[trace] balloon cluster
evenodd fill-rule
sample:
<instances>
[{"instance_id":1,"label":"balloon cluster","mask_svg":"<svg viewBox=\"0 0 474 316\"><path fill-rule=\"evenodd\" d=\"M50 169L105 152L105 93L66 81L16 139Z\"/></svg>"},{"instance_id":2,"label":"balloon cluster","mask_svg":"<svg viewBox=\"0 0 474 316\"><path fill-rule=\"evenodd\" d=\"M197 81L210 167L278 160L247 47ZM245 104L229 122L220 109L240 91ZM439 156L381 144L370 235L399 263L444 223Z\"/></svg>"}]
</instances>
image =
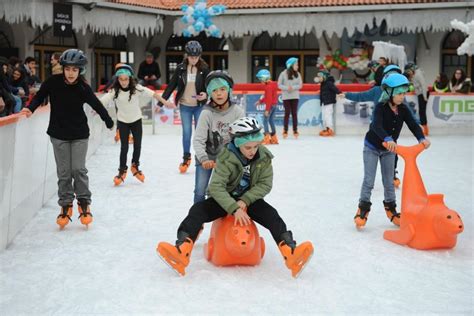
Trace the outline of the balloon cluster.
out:
<instances>
[{"instance_id":1,"label":"balloon cluster","mask_svg":"<svg viewBox=\"0 0 474 316\"><path fill-rule=\"evenodd\" d=\"M212 17L222 14L227 8L223 5L214 5L208 8L207 9L207 5L206 0L197 0L193 6L186 5L182 5L180 9L184 12L184 16L180 19L187 27L182 31L182 35L186 37L190 37L198 35L200 32L205 31L208 36L217 37L221 37L221 32L217 26L212 22Z\"/></svg>"},{"instance_id":2,"label":"balloon cluster","mask_svg":"<svg viewBox=\"0 0 474 316\"><path fill-rule=\"evenodd\" d=\"M353 48L352 50L352 54L349 56L347 64L348 67L353 70L363 70L367 68L369 63L368 52L366 49L358 48Z\"/></svg>"},{"instance_id":3,"label":"balloon cluster","mask_svg":"<svg viewBox=\"0 0 474 316\"><path fill-rule=\"evenodd\" d=\"M326 69L329 70L333 68L340 70L344 70L348 68L347 67L348 58L342 55L341 51L338 48L333 55L326 55L323 61L323 64Z\"/></svg>"}]
</instances>

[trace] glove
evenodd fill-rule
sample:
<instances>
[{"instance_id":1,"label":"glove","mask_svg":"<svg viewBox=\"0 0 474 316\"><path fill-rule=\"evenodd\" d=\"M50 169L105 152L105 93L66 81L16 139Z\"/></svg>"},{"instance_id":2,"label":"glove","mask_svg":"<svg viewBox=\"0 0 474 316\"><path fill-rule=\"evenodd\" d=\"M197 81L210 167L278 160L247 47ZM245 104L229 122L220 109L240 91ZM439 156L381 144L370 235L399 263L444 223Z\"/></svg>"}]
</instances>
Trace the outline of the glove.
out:
<instances>
[{"instance_id":1,"label":"glove","mask_svg":"<svg viewBox=\"0 0 474 316\"><path fill-rule=\"evenodd\" d=\"M110 129L114 126L114 123L112 119L110 118L108 118L105 122L107 128Z\"/></svg>"}]
</instances>

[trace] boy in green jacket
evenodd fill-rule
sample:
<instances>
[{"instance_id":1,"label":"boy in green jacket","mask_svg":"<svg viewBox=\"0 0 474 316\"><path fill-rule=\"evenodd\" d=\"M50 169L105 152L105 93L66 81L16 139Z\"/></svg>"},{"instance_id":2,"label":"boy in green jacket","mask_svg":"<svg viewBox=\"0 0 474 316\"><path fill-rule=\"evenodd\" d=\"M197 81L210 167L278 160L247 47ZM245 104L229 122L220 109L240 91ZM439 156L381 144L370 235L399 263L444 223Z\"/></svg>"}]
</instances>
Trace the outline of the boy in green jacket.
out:
<instances>
[{"instance_id":1,"label":"boy in green jacket","mask_svg":"<svg viewBox=\"0 0 474 316\"><path fill-rule=\"evenodd\" d=\"M271 191L273 178L272 161L273 156L267 148L261 145L263 138L260 124L253 118L244 117L237 120L230 125L229 131L233 139L219 154L217 158L217 163L209 185L209 198L193 205L190 210L188 215L179 226L175 245L163 241L158 244L157 251L161 258L181 275L185 276L185 269L189 263L191 252L203 224L231 214L235 218L234 225L248 225L252 219L269 230L285 260L286 265L292 272L293 277L297 277L313 253L313 247L311 242L305 242L297 246L292 236L292 232L287 230L286 224L281 218L276 210L262 199Z\"/></svg>"}]
</instances>

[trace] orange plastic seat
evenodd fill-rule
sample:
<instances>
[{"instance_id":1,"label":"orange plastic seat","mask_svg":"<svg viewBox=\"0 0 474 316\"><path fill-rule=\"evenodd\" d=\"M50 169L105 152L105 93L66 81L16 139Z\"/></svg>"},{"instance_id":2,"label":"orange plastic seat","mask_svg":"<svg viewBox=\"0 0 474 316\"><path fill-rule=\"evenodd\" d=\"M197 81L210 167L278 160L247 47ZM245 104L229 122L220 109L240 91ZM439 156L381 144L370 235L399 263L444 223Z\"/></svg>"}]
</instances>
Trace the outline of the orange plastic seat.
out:
<instances>
[{"instance_id":1,"label":"orange plastic seat","mask_svg":"<svg viewBox=\"0 0 474 316\"><path fill-rule=\"evenodd\" d=\"M416 163L416 158L424 149L424 144L419 144L412 147L398 146L396 151L398 155L402 156L405 161L405 167L402 187L401 220L399 230L388 230L383 233L385 239L401 245L407 245L413 248L422 250L433 249L452 248L456 246L457 239L457 235L463 231L464 225L458 213L448 208L444 203L443 198L443 194L427 194L422 178Z\"/></svg>"},{"instance_id":2,"label":"orange plastic seat","mask_svg":"<svg viewBox=\"0 0 474 316\"><path fill-rule=\"evenodd\" d=\"M259 264L264 255L265 249L265 244L263 238L259 236L258 229L252 220L250 225L244 226L234 226L234 216L229 216L219 219L213 222L211 229L210 237L208 241L204 246L204 254L207 260L218 266L245 265L253 266Z\"/></svg>"}]
</instances>

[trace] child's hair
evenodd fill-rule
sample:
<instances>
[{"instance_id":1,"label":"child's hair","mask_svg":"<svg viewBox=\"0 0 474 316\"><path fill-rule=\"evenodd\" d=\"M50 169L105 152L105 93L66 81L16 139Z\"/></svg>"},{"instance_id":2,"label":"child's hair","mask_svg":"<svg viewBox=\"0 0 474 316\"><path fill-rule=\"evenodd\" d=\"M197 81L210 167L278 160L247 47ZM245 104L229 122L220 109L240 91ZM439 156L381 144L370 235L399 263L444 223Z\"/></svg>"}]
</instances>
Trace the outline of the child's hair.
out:
<instances>
[{"instance_id":1,"label":"child's hair","mask_svg":"<svg viewBox=\"0 0 474 316\"><path fill-rule=\"evenodd\" d=\"M131 98L133 94L137 91L136 86L137 83L134 77L130 76L129 87L128 85L129 91L129 101L131 101ZM117 99L120 91L121 90L121 86L119 82L118 78L116 78L113 85L113 88L115 92L114 99Z\"/></svg>"},{"instance_id":2,"label":"child's hair","mask_svg":"<svg viewBox=\"0 0 474 316\"><path fill-rule=\"evenodd\" d=\"M201 70L205 68L209 68L209 67L205 60L201 57L199 57L199 61L197 62L196 67L199 70ZM183 63L187 68L188 64L188 54L185 53L184 56Z\"/></svg>"},{"instance_id":3,"label":"child's hair","mask_svg":"<svg viewBox=\"0 0 474 316\"><path fill-rule=\"evenodd\" d=\"M294 78L298 78L299 74L297 70L296 72L293 68L293 66L290 67L286 70L287 72L288 79L291 80Z\"/></svg>"}]
</instances>

